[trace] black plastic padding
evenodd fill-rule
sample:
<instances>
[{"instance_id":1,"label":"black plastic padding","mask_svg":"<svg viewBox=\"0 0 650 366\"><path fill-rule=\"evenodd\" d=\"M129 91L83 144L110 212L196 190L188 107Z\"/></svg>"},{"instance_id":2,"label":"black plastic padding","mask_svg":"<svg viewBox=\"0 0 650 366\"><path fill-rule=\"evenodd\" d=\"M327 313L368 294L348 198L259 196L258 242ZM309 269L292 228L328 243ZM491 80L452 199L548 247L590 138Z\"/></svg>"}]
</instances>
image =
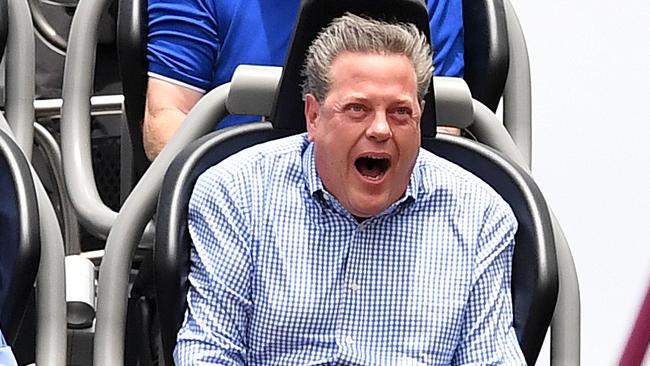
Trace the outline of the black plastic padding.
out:
<instances>
[{"instance_id":1,"label":"black plastic padding","mask_svg":"<svg viewBox=\"0 0 650 366\"><path fill-rule=\"evenodd\" d=\"M0 130L0 236L1 240L0 245L0 265L3 299L1 306L0 324L3 332L10 344L15 341L23 319L30 293L33 289L40 258L40 238L38 208L36 194L29 165L21 150L9 136Z\"/></svg>"},{"instance_id":2,"label":"black plastic padding","mask_svg":"<svg viewBox=\"0 0 650 366\"><path fill-rule=\"evenodd\" d=\"M294 31L293 37L285 63L279 89L276 95L276 102L270 119L276 128L304 131L306 129L304 115L304 104L302 100L302 79L300 75L306 51L320 30L327 26L333 19L342 15L346 12L389 21L409 22L414 24L430 39L427 8L422 0L303 0ZM425 109L423 113L422 121L436 121L435 117L433 87L431 86L425 98ZM435 136L435 122L421 123L422 136Z\"/></svg>"},{"instance_id":3,"label":"black plastic padding","mask_svg":"<svg viewBox=\"0 0 650 366\"><path fill-rule=\"evenodd\" d=\"M0 0L0 58L1 60L5 53L5 48L7 45L7 36L9 32L9 0Z\"/></svg>"},{"instance_id":4,"label":"black plastic padding","mask_svg":"<svg viewBox=\"0 0 650 366\"><path fill-rule=\"evenodd\" d=\"M528 364L534 366L551 321L557 299L558 285L557 261L550 214L542 194L530 175L521 168L490 148L467 139L446 137L434 140L423 139L423 147L459 165L482 179L498 192L511 207L519 224L515 239L515 247L511 288L513 297L514 327L522 350Z\"/></svg>"},{"instance_id":5,"label":"black plastic padding","mask_svg":"<svg viewBox=\"0 0 650 366\"><path fill-rule=\"evenodd\" d=\"M474 99L479 100L493 111L496 111L506 83L509 65L509 50L505 10L503 0L463 0L464 55L465 67L464 78L468 85Z\"/></svg>"},{"instance_id":6,"label":"black plastic padding","mask_svg":"<svg viewBox=\"0 0 650 366\"><path fill-rule=\"evenodd\" d=\"M142 124L144 117L147 83L148 62L146 56L148 20L147 0L119 0L117 22L117 50L120 76L122 84L122 90L124 97L124 106L126 118L125 125L131 144L134 183L148 167L149 163L144 150L142 132Z\"/></svg>"},{"instance_id":7,"label":"black plastic padding","mask_svg":"<svg viewBox=\"0 0 650 366\"><path fill-rule=\"evenodd\" d=\"M84 302L78 301L72 301L66 303L67 323L68 328L73 329L83 329L91 327L95 318L95 311L92 306Z\"/></svg>"},{"instance_id":8,"label":"black plastic padding","mask_svg":"<svg viewBox=\"0 0 650 366\"><path fill-rule=\"evenodd\" d=\"M0 0L0 60L4 55L8 34L8 0Z\"/></svg>"},{"instance_id":9,"label":"black plastic padding","mask_svg":"<svg viewBox=\"0 0 650 366\"><path fill-rule=\"evenodd\" d=\"M154 251L154 273L162 341L162 348L165 364L173 365L172 354L176 341L176 335L182 324L186 307L187 277L189 270L189 254L191 242L187 226L187 207L191 193L198 176L210 167L239 151L262 142L268 141L294 134L299 131L273 129L270 123L250 123L216 131L193 142L180 152L170 165L165 175L158 202Z\"/></svg>"}]
</instances>

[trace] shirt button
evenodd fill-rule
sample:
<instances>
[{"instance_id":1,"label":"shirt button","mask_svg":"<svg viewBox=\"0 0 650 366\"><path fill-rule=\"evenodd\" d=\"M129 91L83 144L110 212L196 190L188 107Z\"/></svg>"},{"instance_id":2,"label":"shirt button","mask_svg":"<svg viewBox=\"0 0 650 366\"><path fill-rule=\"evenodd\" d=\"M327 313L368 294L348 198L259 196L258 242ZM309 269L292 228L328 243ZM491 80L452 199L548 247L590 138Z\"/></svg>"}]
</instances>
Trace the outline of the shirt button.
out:
<instances>
[{"instance_id":1,"label":"shirt button","mask_svg":"<svg viewBox=\"0 0 650 366\"><path fill-rule=\"evenodd\" d=\"M350 283L349 287L351 290L355 292L359 290L360 288L360 286L356 283L352 282L354 283Z\"/></svg>"},{"instance_id":2,"label":"shirt button","mask_svg":"<svg viewBox=\"0 0 650 366\"><path fill-rule=\"evenodd\" d=\"M352 345L354 342L353 338L351 336L347 336L345 339L345 343L348 345Z\"/></svg>"}]
</instances>

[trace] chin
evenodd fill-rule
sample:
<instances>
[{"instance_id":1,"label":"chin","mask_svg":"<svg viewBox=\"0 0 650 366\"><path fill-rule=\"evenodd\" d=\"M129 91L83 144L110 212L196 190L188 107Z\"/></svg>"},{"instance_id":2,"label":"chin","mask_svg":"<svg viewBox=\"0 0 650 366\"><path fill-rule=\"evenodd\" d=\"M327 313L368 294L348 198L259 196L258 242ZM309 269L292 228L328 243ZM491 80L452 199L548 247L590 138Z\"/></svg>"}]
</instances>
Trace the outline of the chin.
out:
<instances>
[{"instance_id":1,"label":"chin","mask_svg":"<svg viewBox=\"0 0 650 366\"><path fill-rule=\"evenodd\" d=\"M359 202L355 205L355 209L349 211L355 216L364 218L368 218L376 216L383 212L387 208L389 207L389 204L378 205L376 200L369 202Z\"/></svg>"}]
</instances>

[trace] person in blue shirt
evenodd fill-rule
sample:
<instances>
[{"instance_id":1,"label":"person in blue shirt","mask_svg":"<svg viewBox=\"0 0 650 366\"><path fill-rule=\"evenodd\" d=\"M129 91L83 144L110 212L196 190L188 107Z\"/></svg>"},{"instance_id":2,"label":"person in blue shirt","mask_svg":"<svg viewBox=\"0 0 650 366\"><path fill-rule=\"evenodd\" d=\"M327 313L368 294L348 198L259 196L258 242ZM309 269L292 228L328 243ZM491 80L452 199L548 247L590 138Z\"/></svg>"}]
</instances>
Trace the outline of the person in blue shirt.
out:
<instances>
[{"instance_id":1,"label":"person in blue shirt","mask_svg":"<svg viewBox=\"0 0 650 366\"><path fill-rule=\"evenodd\" d=\"M0 331L0 365L7 366L16 366L17 364L16 360L12 352L11 348L6 342L3 334Z\"/></svg>"},{"instance_id":2,"label":"person in blue shirt","mask_svg":"<svg viewBox=\"0 0 650 366\"><path fill-rule=\"evenodd\" d=\"M191 109L204 94L215 87L230 81L235 68L240 64L283 66L299 5L299 0L150 0L148 8L149 14L147 56L149 64L149 77L143 126L144 147L148 157L153 160L171 137ZM463 77L464 62L462 8L461 0L426 0L430 16L431 36L435 51L434 55L435 75ZM228 116L217 127L224 127L257 119L250 116Z\"/></svg>"},{"instance_id":3,"label":"person in blue shirt","mask_svg":"<svg viewBox=\"0 0 650 366\"><path fill-rule=\"evenodd\" d=\"M228 365L526 365L514 331L510 286L511 266L517 222L508 204L491 188L469 172L420 148L420 122L424 95L432 77L431 50L424 35L412 24L393 24L346 14L324 29L308 49L303 72L307 132L245 149L207 170L198 179L189 203L188 226L192 241L186 315L178 336L174 354L176 365L216 364Z\"/></svg>"}]
</instances>

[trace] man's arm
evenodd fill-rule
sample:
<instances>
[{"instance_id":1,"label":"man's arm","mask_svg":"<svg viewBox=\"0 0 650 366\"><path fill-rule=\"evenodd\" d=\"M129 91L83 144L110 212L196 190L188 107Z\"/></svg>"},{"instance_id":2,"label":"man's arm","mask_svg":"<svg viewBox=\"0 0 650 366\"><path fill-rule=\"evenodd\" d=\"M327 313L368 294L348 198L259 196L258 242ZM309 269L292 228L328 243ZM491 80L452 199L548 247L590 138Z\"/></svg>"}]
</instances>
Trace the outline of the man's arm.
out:
<instances>
[{"instance_id":1,"label":"man's arm","mask_svg":"<svg viewBox=\"0 0 650 366\"><path fill-rule=\"evenodd\" d=\"M507 204L501 200L494 199L484 215L484 223L478 239L475 267L473 277L473 285L465 311L463 328L461 332L461 343L454 354L453 365L525 365L525 360L521 351L513 326L513 314L511 290L512 257L514 250L514 237L517 227L516 219Z\"/></svg>"},{"instance_id":2,"label":"man's arm","mask_svg":"<svg viewBox=\"0 0 650 366\"><path fill-rule=\"evenodd\" d=\"M434 51L433 57L434 69L435 76L463 77L464 71L464 43L462 9L462 0L427 0L427 5L429 16L429 24L432 44ZM437 132L459 136L462 132L457 127L437 126Z\"/></svg>"},{"instance_id":3,"label":"man's arm","mask_svg":"<svg viewBox=\"0 0 650 366\"><path fill-rule=\"evenodd\" d=\"M203 95L201 92L179 85L166 81L150 77L148 82L145 113L143 125L143 143L147 157L152 161L156 157L176 131L184 120L187 114Z\"/></svg>"},{"instance_id":4,"label":"man's arm","mask_svg":"<svg viewBox=\"0 0 650 366\"><path fill-rule=\"evenodd\" d=\"M247 351L246 332L248 326L251 303L250 285L252 264L249 244L251 240L248 220L238 207L239 198L233 195L233 190L229 190L220 182L227 173L211 169L200 177L190 200L188 216L188 224L193 243L191 253L188 280L190 284L187 297L187 310L184 323L179 332L174 355L176 365L203 365L208 364L231 365L244 365Z\"/></svg>"}]
</instances>

